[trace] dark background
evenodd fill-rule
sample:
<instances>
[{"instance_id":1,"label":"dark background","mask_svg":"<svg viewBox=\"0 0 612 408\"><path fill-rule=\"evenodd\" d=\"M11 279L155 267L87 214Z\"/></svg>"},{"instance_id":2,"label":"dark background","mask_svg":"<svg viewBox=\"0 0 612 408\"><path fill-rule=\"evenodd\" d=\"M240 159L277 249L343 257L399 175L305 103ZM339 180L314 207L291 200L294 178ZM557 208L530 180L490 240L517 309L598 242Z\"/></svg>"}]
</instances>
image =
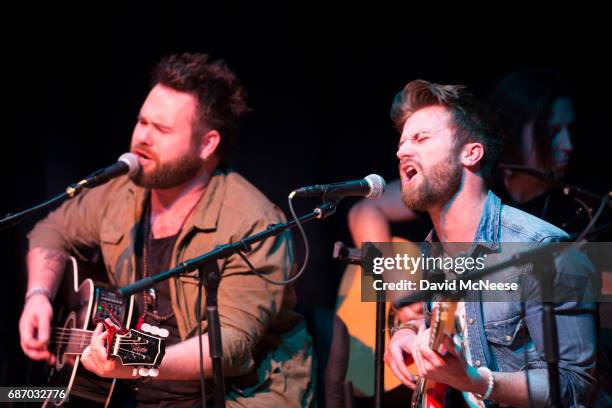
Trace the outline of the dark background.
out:
<instances>
[{"instance_id":1,"label":"dark background","mask_svg":"<svg viewBox=\"0 0 612 408\"><path fill-rule=\"evenodd\" d=\"M187 51L208 53L214 58L224 58L245 84L253 111L243 129L233 166L287 212L286 195L294 188L305 185L355 179L375 172L390 180L397 178L397 133L392 127L388 113L392 97L410 80L420 78L443 83L465 83L484 98L498 79L512 71L530 67L557 68L573 86L577 121L573 135L575 149L569 180L579 184L610 184L608 140L610 136L610 67L605 60L610 48L607 23L598 21L596 9L583 16L573 9L562 16L528 10L510 10L508 4L500 3L501 8L481 17L466 18L451 11L444 19L438 10L425 11L379 7L333 12L324 5L292 10L286 7L250 8L234 6L160 7L150 4L139 9L42 10L32 5L6 13L2 34L2 123L0 172L2 191L0 215L29 207L63 190L66 186L94 170L114 162L128 147L137 112L148 91L148 72L164 54ZM27 233L34 220L0 233L2 264L0 287L0 385L24 385L29 367L19 348L17 325L25 290L24 259ZM336 215L322 223L307 225L312 257L306 273L296 285L300 301L332 308L343 267L330 259L334 241L351 242L345 219L353 199L342 201ZM310 210L317 201L298 203L299 212ZM296 239L296 249L301 253L302 240Z\"/></svg>"}]
</instances>

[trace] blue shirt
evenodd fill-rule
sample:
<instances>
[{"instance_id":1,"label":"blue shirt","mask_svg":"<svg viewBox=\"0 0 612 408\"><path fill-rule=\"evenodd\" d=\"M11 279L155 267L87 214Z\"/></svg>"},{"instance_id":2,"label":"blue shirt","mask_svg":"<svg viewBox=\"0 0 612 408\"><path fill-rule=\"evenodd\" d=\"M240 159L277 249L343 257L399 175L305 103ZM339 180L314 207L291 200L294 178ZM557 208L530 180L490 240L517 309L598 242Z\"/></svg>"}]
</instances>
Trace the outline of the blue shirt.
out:
<instances>
[{"instance_id":1,"label":"blue shirt","mask_svg":"<svg viewBox=\"0 0 612 408\"><path fill-rule=\"evenodd\" d=\"M466 317L468 328L468 343L472 364L476 367L486 366L493 371L510 372L529 370L530 396L535 407L550 403L547 371L544 356L544 335L542 325L542 314L541 299L527 300L523 302L482 302L480 292L468 292L465 299ZM555 304L556 321L559 341L559 369L561 396L564 406L578 407L587 405L595 388L596 346L596 333L593 303L566 302ZM568 239L568 235L560 229L536 217L515 208L502 204L499 198L489 190L474 238L473 251L500 252L506 243L526 243L532 247ZM585 257L575 254L556 261L557 276L565 280L565 284L584 284L584 280L573 280L570 276L593 276L593 268ZM537 290L537 282L533 279L526 279L527 284L534 286L526 290ZM438 241L433 230L426 241ZM426 304L426 315L430 313ZM529 274L525 268L522 273ZM524 307L524 318L521 312Z\"/></svg>"}]
</instances>

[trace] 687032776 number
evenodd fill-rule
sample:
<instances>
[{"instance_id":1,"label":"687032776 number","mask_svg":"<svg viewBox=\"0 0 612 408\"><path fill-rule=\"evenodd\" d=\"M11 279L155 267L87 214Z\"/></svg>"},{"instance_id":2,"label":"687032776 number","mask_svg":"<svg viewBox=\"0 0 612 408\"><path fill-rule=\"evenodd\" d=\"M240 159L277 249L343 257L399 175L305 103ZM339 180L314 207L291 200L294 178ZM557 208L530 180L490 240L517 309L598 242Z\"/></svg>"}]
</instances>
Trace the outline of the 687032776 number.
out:
<instances>
[{"instance_id":1,"label":"687032776 number","mask_svg":"<svg viewBox=\"0 0 612 408\"><path fill-rule=\"evenodd\" d=\"M67 387L0 387L0 402L42 402L48 399L62 399L66 397L67 391Z\"/></svg>"}]
</instances>

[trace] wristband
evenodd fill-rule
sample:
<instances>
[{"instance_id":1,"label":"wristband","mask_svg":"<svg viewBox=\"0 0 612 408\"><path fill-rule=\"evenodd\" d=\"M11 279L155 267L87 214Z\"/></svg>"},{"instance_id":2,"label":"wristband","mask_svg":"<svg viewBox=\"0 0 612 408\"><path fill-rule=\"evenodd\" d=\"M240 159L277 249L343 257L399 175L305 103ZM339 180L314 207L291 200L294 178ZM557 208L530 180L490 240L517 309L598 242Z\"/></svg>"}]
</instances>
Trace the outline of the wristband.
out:
<instances>
[{"instance_id":1,"label":"wristband","mask_svg":"<svg viewBox=\"0 0 612 408\"><path fill-rule=\"evenodd\" d=\"M400 330L404 329L408 329L413 331L416 334L418 334L418 329L414 324L407 322L405 322L391 328L390 333L391 337Z\"/></svg>"},{"instance_id":2,"label":"wristband","mask_svg":"<svg viewBox=\"0 0 612 408\"><path fill-rule=\"evenodd\" d=\"M44 288L40 287L36 287L29 289L26 293L25 298L25 302L26 302L32 297L38 294L41 294L46 296L51 303L52 301L52 296L50 291Z\"/></svg>"}]
</instances>

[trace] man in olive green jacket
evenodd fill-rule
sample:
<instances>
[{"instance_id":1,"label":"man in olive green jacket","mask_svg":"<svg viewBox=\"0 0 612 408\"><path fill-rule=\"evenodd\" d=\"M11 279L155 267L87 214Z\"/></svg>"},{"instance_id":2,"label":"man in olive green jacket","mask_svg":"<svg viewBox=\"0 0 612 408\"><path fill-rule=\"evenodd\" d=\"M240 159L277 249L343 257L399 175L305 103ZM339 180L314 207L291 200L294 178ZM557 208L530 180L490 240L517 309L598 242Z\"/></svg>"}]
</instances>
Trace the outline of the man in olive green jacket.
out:
<instances>
[{"instance_id":1,"label":"man in olive green jacket","mask_svg":"<svg viewBox=\"0 0 612 408\"><path fill-rule=\"evenodd\" d=\"M68 254L82 257L90 248L100 249L111 283L122 287L144 276L152 275L211 250L217 245L238 240L265 229L268 224L284 222L284 215L264 195L238 174L219 165L227 142L235 133L239 119L247 111L242 88L234 74L221 62L210 62L205 54L184 54L167 57L158 64L153 74L153 86L142 107L132 136L131 151L138 156L141 167L139 174L129 179L125 176L87 192L63 205L38 224L30 234L30 249L28 255L28 293L20 323L21 344L26 355L35 360L55 360L47 347L52 309L50 301L57 291ZM295 302L293 287L269 284L255 275L238 254L216 262L222 277L218 297L228 406L308 406L314 390L312 346L302 318L291 310ZM138 312L146 321L168 329L171 334L157 379L132 388L130 398L144 406L151 404L191 406L199 400L199 369L196 307L198 280L194 272L159 283L146 296L138 295ZM286 233L256 244L246 256L250 263L261 273L274 280L288 279L293 267L290 235ZM81 359L83 366L102 377L133 379L132 370L106 358L103 326L99 325ZM204 368L206 379L213 379L205 320L203 323Z\"/></svg>"}]
</instances>

